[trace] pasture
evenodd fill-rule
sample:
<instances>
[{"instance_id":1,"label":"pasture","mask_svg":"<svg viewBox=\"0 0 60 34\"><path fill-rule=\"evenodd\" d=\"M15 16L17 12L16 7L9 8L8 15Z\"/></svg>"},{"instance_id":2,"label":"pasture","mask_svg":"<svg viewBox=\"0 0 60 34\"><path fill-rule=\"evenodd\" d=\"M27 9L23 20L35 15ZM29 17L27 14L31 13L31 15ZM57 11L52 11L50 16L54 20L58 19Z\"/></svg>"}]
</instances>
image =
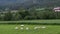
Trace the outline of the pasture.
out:
<instances>
[{"instance_id":1,"label":"pasture","mask_svg":"<svg viewBox=\"0 0 60 34\"><path fill-rule=\"evenodd\" d=\"M60 34L60 25L49 25L51 23L58 23L59 24L60 22L60 20L29 20L31 21L27 20L25 21L0 21L0 34ZM43 28L35 29L33 28L37 26L40 27L46 26L45 27L47 28ZM19 23L25 23L23 24L24 26L22 28L24 29L21 29L21 25L23 25ZM47 25L43 25L39 23L44 23L42 24L46 23L50 23ZM15 27L18 27L18 29L15 29ZM28 24L24 24L26 23L28 23ZM26 30L27 27L28 30ZM7 25L7 23L8 23L8 24ZM12 23L14 24L11 24ZM35 24L34 25L34 23L35 23ZM39 24L36 24L37 23Z\"/></svg>"},{"instance_id":2,"label":"pasture","mask_svg":"<svg viewBox=\"0 0 60 34\"><path fill-rule=\"evenodd\" d=\"M18 26L18 30L15 29L16 25L4 25L0 25L0 34L60 34L60 26L56 25L26 25L22 28L24 28L23 30L20 29L20 25L17 25ZM35 30L34 29L35 26L46 26L46 28L44 29L42 28ZM27 27L29 27L29 30L24 29Z\"/></svg>"},{"instance_id":3,"label":"pasture","mask_svg":"<svg viewBox=\"0 0 60 34\"><path fill-rule=\"evenodd\" d=\"M37 24L35 25L40 24L38 25L42 24L45 25L43 24L48 25L60 25L60 20L59 20L55 19L57 20L26 20L14 21L0 21L0 24Z\"/></svg>"}]
</instances>

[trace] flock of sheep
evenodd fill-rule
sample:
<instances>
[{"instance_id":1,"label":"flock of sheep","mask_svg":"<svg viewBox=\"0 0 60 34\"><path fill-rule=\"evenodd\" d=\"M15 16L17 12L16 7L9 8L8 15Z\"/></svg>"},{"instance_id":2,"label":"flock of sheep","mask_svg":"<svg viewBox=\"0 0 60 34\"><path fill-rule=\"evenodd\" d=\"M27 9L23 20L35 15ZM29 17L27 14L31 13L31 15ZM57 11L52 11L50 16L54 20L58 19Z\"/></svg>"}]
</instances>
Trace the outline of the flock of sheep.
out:
<instances>
[{"instance_id":1,"label":"flock of sheep","mask_svg":"<svg viewBox=\"0 0 60 34\"><path fill-rule=\"evenodd\" d=\"M43 29L47 28L44 26L38 27L40 26L36 26L35 28L34 26L34 30L42 28ZM25 26L23 25L19 25L21 26L20 29L23 30L24 28L23 27ZM29 30L29 27L27 27L24 29L28 30ZM20 28L16 27L14 28L17 30Z\"/></svg>"}]
</instances>

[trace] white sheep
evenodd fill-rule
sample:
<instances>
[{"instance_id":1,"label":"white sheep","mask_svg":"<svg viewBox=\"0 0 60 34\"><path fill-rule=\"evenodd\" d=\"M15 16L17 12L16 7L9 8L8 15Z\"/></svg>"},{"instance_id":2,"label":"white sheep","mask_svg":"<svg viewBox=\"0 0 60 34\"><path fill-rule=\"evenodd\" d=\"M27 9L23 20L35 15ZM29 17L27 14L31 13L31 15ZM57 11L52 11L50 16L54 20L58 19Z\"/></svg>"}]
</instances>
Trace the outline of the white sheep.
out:
<instances>
[{"instance_id":1,"label":"white sheep","mask_svg":"<svg viewBox=\"0 0 60 34\"><path fill-rule=\"evenodd\" d=\"M18 30L18 27L15 27L16 30Z\"/></svg>"},{"instance_id":2,"label":"white sheep","mask_svg":"<svg viewBox=\"0 0 60 34\"><path fill-rule=\"evenodd\" d=\"M22 27L25 25L20 25Z\"/></svg>"},{"instance_id":3,"label":"white sheep","mask_svg":"<svg viewBox=\"0 0 60 34\"><path fill-rule=\"evenodd\" d=\"M40 27L43 28L47 28L44 26Z\"/></svg>"},{"instance_id":4,"label":"white sheep","mask_svg":"<svg viewBox=\"0 0 60 34\"><path fill-rule=\"evenodd\" d=\"M41 28L38 26L33 28L36 29L34 30Z\"/></svg>"},{"instance_id":5,"label":"white sheep","mask_svg":"<svg viewBox=\"0 0 60 34\"><path fill-rule=\"evenodd\" d=\"M23 27L19 28L22 30L23 30Z\"/></svg>"},{"instance_id":6,"label":"white sheep","mask_svg":"<svg viewBox=\"0 0 60 34\"><path fill-rule=\"evenodd\" d=\"M28 26L27 28L26 26L26 30L29 30Z\"/></svg>"},{"instance_id":7,"label":"white sheep","mask_svg":"<svg viewBox=\"0 0 60 34\"><path fill-rule=\"evenodd\" d=\"M38 27L34 27L35 31L37 28Z\"/></svg>"}]
</instances>

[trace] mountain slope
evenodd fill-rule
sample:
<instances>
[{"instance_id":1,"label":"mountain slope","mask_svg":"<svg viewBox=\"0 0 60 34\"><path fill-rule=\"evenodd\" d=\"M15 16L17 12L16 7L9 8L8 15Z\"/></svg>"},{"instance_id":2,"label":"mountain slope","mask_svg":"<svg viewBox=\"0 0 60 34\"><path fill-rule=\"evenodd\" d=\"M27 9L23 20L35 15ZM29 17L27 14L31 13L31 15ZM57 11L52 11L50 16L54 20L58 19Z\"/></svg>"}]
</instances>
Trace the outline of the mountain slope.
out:
<instances>
[{"instance_id":1,"label":"mountain slope","mask_svg":"<svg viewBox=\"0 0 60 34\"><path fill-rule=\"evenodd\" d=\"M59 2L60 4L60 0L0 0L0 6L5 6L6 7L13 8L17 7L17 8L22 6L23 7L28 7L39 6L43 7L56 6L60 6Z\"/></svg>"}]
</instances>

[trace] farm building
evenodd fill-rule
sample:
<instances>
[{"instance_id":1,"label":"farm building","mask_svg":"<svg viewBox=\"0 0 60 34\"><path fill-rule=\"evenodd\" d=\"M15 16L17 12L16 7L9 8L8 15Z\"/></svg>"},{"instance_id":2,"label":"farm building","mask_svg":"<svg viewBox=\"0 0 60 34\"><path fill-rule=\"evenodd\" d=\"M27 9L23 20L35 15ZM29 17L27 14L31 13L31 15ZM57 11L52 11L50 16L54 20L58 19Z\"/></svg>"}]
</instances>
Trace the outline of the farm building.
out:
<instances>
[{"instance_id":1,"label":"farm building","mask_svg":"<svg viewBox=\"0 0 60 34\"><path fill-rule=\"evenodd\" d=\"M52 9L55 11L56 12L60 12L60 7L56 7Z\"/></svg>"}]
</instances>

